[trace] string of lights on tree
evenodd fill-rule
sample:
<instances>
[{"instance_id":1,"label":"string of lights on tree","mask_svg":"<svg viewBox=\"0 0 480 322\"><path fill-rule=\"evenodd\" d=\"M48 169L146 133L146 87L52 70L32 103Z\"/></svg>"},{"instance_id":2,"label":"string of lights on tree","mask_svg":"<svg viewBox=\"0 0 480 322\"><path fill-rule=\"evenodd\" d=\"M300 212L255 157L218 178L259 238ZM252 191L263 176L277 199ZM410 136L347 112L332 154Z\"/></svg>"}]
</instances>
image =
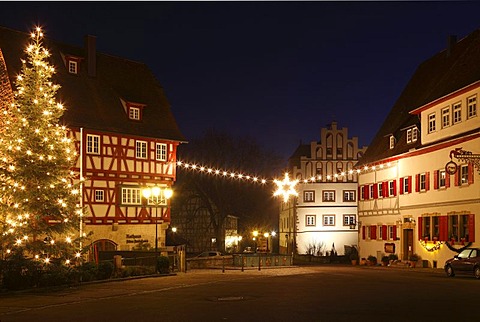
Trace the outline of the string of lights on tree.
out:
<instances>
[{"instance_id":1,"label":"string of lights on tree","mask_svg":"<svg viewBox=\"0 0 480 322\"><path fill-rule=\"evenodd\" d=\"M2 112L2 123L3 127L0 137L0 242L8 255L14 253L21 254L25 253L48 264L53 258L62 259L65 264L71 264L73 260L81 258L82 254L79 244L83 236L78 236L79 217L83 214L79 202L79 185L74 183L75 175L70 169L75 165L77 154L73 140L68 137L68 129L58 123L65 110L64 105L55 101L55 95L60 86L50 81L56 69L48 63L50 52L42 46L43 31L38 27L31 34L31 41L25 51L27 58L22 60L22 69L17 77L13 103Z\"/></svg>"}]
</instances>

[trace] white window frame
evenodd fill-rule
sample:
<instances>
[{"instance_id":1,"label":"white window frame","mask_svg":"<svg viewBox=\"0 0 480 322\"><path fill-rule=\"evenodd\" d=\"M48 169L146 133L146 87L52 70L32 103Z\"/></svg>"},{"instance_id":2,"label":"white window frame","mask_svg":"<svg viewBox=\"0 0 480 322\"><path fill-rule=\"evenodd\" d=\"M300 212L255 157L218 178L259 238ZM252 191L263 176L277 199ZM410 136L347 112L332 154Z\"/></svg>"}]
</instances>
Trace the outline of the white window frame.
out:
<instances>
[{"instance_id":1,"label":"white window frame","mask_svg":"<svg viewBox=\"0 0 480 322\"><path fill-rule=\"evenodd\" d=\"M395 138L392 134L389 138L389 148L392 149L395 147Z\"/></svg>"},{"instance_id":2,"label":"white window frame","mask_svg":"<svg viewBox=\"0 0 480 322\"><path fill-rule=\"evenodd\" d=\"M469 171L468 164L464 164L466 165L460 165L458 171L459 171L459 175L458 177L459 181L459 185L468 185L469 181Z\"/></svg>"},{"instance_id":3,"label":"white window frame","mask_svg":"<svg viewBox=\"0 0 480 322\"><path fill-rule=\"evenodd\" d=\"M95 189L94 194L95 202L104 202L105 200L105 191L102 189Z\"/></svg>"},{"instance_id":4,"label":"white window frame","mask_svg":"<svg viewBox=\"0 0 480 322\"><path fill-rule=\"evenodd\" d=\"M404 177L403 180L403 194L408 194L409 192L410 185L411 183L409 179L409 177Z\"/></svg>"},{"instance_id":5,"label":"white window frame","mask_svg":"<svg viewBox=\"0 0 480 322\"><path fill-rule=\"evenodd\" d=\"M322 199L323 202L335 202L335 190L323 190L322 193L323 198Z\"/></svg>"},{"instance_id":6,"label":"white window frame","mask_svg":"<svg viewBox=\"0 0 480 322\"><path fill-rule=\"evenodd\" d=\"M428 115L428 133L432 133L436 131L436 114L434 113L432 113Z\"/></svg>"},{"instance_id":7,"label":"white window frame","mask_svg":"<svg viewBox=\"0 0 480 322\"><path fill-rule=\"evenodd\" d=\"M378 183L377 184L377 188L378 198L382 198L384 197L383 184L382 182Z\"/></svg>"},{"instance_id":8,"label":"white window frame","mask_svg":"<svg viewBox=\"0 0 480 322\"><path fill-rule=\"evenodd\" d=\"M129 108L129 119L136 120L140 120L140 108L131 106Z\"/></svg>"},{"instance_id":9,"label":"white window frame","mask_svg":"<svg viewBox=\"0 0 480 322\"><path fill-rule=\"evenodd\" d=\"M73 60L68 60L68 72L71 74L77 74L78 72L78 62Z\"/></svg>"},{"instance_id":10,"label":"white window frame","mask_svg":"<svg viewBox=\"0 0 480 322\"><path fill-rule=\"evenodd\" d=\"M387 235L388 240L393 240L394 236L394 230L396 228L392 225L388 225L387 228L387 233L388 237Z\"/></svg>"},{"instance_id":11,"label":"white window frame","mask_svg":"<svg viewBox=\"0 0 480 322\"><path fill-rule=\"evenodd\" d=\"M304 191L304 202L315 202L315 191L311 190L306 190L308 191Z\"/></svg>"},{"instance_id":12,"label":"white window frame","mask_svg":"<svg viewBox=\"0 0 480 322\"><path fill-rule=\"evenodd\" d=\"M461 102L456 102L458 103L453 104L452 108L453 114L452 124L457 124L462 122L462 111Z\"/></svg>"},{"instance_id":13,"label":"white window frame","mask_svg":"<svg viewBox=\"0 0 480 322\"><path fill-rule=\"evenodd\" d=\"M100 136L98 135L91 134L87 134L86 139L86 153L89 154L100 154Z\"/></svg>"},{"instance_id":14,"label":"white window frame","mask_svg":"<svg viewBox=\"0 0 480 322\"><path fill-rule=\"evenodd\" d=\"M156 160L159 161L167 161L167 144L163 143L156 143Z\"/></svg>"},{"instance_id":15,"label":"white window frame","mask_svg":"<svg viewBox=\"0 0 480 322\"><path fill-rule=\"evenodd\" d=\"M440 169L438 172L438 181L437 185L439 189L444 188L446 188L446 173L445 169Z\"/></svg>"},{"instance_id":16,"label":"white window frame","mask_svg":"<svg viewBox=\"0 0 480 322\"><path fill-rule=\"evenodd\" d=\"M376 236L378 240L383 240L383 232L382 225L377 225L377 236Z\"/></svg>"},{"instance_id":17,"label":"white window frame","mask_svg":"<svg viewBox=\"0 0 480 322\"><path fill-rule=\"evenodd\" d=\"M356 220L356 216L354 215L343 215L343 226L349 226L355 224Z\"/></svg>"},{"instance_id":18,"label":"white window frame","mask_svg":"<svg viewBox=\"0 0 480 322\"><path fill-rule=\"evenodd\" d=\"M335 226L335 215L323 215L323 226Z\"/></svg>"},{"instance_id":19,"label":"white window frame","mask_svg":"<svg viewBox=\"0 0 480 322\"><path fill-rule=\"evenodd\" d=\"M423 192L426 191L426 173L423 173L419 174L419 191Z\"/></svg>"},{"instance_id":20,"label":"white window frame","mask_svg":"<svg viewBox=\"0 0 480 322\"><path fill-rule=\"evenodd\" d=\"M136 143L136 158L139 159L147 159L147 142L145 141L137 140Z\"/></svg>"},{"instance_id":21,"label":"white window frame","mask_svg":"<svg viewBox=\"0 0 480 322\"><path fill-rule=\"evenodd\" d=\"M344 200L342 201L347 202L352 202L356 201L355 194L356 191L354 190L344 190L343 192Z\"/></svg>"},{"instance_id":22,"label":"white window frame","mask_svg":"<svg viewBox=\"0 0 480 322\"><path fill-rule=\"evenodd\" d=\"M442 112L442 128L445 128L450 126L450 106L447 107L442 109L441 114Z\"/></svg>"},{"instance_id":23,"label":"white window frame","mask_svg":"<svg viewBox=\"0 0 480 322\"><path fill-rule=\"evenodd\" d=\"M393 197L394 195L395 188L394 187L395 182L393 180L389 180L391 181L388 181L388 197Z\"/></svg>"},{"instance_id":24,"label":"white window frame","mask_svg":"<svg viewBox=\"0 0 480 322\"><path fill-rule=\"evenodd\" d=\"M312 227L316 226L316 215L306 215L305 218L305 226Z\"/></svg>"},{"instance_id":25,"label":"white window frame","mask_svg":"<svg viewBox=\"0 0 480 322\"><path fill-rule=\"evenodd\" d=\"M474 95L467 98L467 118L469 119L477 116L477 95Z\"/></svg>"},{"instance_id":26,"label":"white window frame","mask_svg":"<svg viewBox=\"0 0 480 322\"><path fill-rule=\"evenodd\" d=\"M414 128L408 129L407 132L407 143L413 143L417 141L418 135L418 130L415 126Z\"/></svg>"},{"instance_id":27,"label":"white window frame","mask_svg":"<svg viewBox=\"0 0 480 322\"><path fill-rule=\"evenodd\" d=\"M373 189L374 185L372 184L371 183L368 187L369 191L369 198L370 200L374 199L374 187Z\"/></svg>"},{"instance_id":28,"label":"white window frame","mask_svg":"<svg viewBox=\"0 0 480 322\"><path fill-rule=\"evenodd\" d=\"M124 205L141 205L142 194L141 189L142 188L134 187L121 187L121 204Z\"/></svg>"}]
</instances>

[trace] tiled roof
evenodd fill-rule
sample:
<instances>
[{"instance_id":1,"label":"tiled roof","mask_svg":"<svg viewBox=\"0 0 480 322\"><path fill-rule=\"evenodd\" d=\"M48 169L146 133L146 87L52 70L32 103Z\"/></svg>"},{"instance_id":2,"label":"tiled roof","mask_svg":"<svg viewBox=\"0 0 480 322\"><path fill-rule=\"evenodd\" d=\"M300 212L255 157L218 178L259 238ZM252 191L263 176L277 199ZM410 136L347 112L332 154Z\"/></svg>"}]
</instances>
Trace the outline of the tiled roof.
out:
<instances>
[{"instance_id":1,"label":"tiled roof","mask_svg":"<svg viewBox=\"0 0 480 322\"><path fill-rule=\"evenodd\" d=\"M406 128L415 124L420 131L420 121L417 115L408 114L413 110L435 100L475 82L480 80L480 30L477 30L453 45L450 50L445 49L419 65L413 76L396 102L362 158L356 165L359 166L373 163L407 152L411 149L420 147L420 139L414 144L406 144ZM392 133L395 137L397 142L394 149L389 149L389 137Z\"/></svg>"},{"instance_id":2,"label":"tiled roof","mask_svg":"<svg viewBox=\"0 0 480 322\"><path fill-rule=\"evenodd\" d=\"M57 100L63 102L67 109L62 119L67 126L138 136L185 142L185 138L180 131L172 113L170 105L161 86L145 64L128 60L103 53L96 52L96 77L88 76L86 50L81 47L77 47L45 39L44 46L51 52L50 63L56 67L56 72L53 81L61 86L57 94ZM12 85L15 85L15 77L21 69L21 58L25 58L24 50L29 42L28 34L0 27L0 48L3 53ZM130 121L120 99L127 101L147 105L143 110L143 117L141 121ZM71 55L82 58L79 67L79 71L76 75L68 73L62 56Z\"/></svg>"}]
</instances>

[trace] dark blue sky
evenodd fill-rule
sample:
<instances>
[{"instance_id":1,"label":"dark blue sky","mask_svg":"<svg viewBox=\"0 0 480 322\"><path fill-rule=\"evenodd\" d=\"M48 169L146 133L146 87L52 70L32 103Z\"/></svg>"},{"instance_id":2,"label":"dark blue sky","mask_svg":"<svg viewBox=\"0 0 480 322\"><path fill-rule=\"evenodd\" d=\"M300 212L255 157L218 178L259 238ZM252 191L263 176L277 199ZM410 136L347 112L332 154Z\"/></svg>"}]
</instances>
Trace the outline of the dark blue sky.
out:
<instances>
[{"instance_id":1,"label":"dark blue sky","mask_svg":"<svg viewBox=\"0 0 480 322\"><path fill-rule=\"evenodd\" d=\"M306 143L319 140L320 129L335 119L341 127L348 127L350 136L357 136L361 145L368 145L416 68L421 62L445 48L448 35L457 35L459 40L480 26L480 2L263 2L0 2L0 25L27 32L37 23L44 27L47 37L82 47L84 34L97 35L97 49L102 52L146 63L164 87L180 128L188 139L199 137L206 128L216 128L240 136L253 136L262 144L286 158L292 154L300 142Z\"/></svg>"}]
</instances>

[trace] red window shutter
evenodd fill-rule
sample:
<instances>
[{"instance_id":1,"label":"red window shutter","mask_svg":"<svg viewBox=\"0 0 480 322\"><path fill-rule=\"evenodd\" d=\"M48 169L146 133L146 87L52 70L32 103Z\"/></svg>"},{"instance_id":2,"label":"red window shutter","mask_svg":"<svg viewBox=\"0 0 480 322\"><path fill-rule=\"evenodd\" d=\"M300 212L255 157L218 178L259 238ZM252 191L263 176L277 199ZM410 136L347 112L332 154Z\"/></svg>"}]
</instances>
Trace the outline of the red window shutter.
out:
<instances>
[{"instance_id":1,"label":"red window shutter","mask_svg":"<svg viewBox=\"0 0 480 322\"><path fill-rule=\"evenodd\" d=\"M430 172L426 172L426 176L425 181L426 181L425 186L426 191L428 191L430 188Z\"/></svg>"},{"instance_id":2,"label":"red window shutter","mask_svg":"<svg viewBox=\"0 0 480 322\"><path fill-rule=\"evenodd\" d=\"M469 235L468 242L474 242L475 240L475 215L471 214L469 215L468 216L468 227Z\"/></svg>"},{"instance_id":3,"label":"red window shutter","mask_svg":"<svg viewBox=\"0 0 480 322\"><path fill-rule=\"evenodd\" d=\"M415 191L418 192L420 191L420 174L416 174L415 177Z\"/></svg>"},{"instance_id":4,"label":"red window shutter","mask_svg":"<svg viewBox=\"0 0 480 322\"><path fill-rule=\"evenodd\" d=\"M373 195L374 199L378 199L378 184L374 184L373 187Z\"/></svg>"},{"instance_id":5,"label":"red window shutter","mask_svg":"<svg viewBox=\"0 0 480 322\"><path fill-rule=\"evenodd\" d=\"M439 219L439 235L440 241L448 241L448 217L446 216L440 216Z\"/></svg>"},{"instance_id":6,"label":"red window shutter","mask_svg":"<svg viewBox=\"0 0 480 322\"><path fill-rule=\"evenodd\" d=\"M384 198L389 196L388 183L389 182L382 182L382 186L383 196Z\"/></svg>"},{"instance_id":7,"label":"red window shutter","mask_svg":"<svg viewBox=\"0 0 480 322\"><path fill-rule=\"evenodd\" d=\"M393 193L394 191L394 196L398 195L397 194L397 191L396 180L393 180L393 191L394 189Z\"/></svg>"},{"instance_id":8,"label":"red window shutter","mask_svg":"<svg viewBox=\"0 0 480 322\"><path fill-rule=\"evenodd\" d=\"M473 171L474 169L473 164L469 163L468 166L468 184L473 184L474 182L474 171Z\"/></svg>"},{"instance_id":9,"label":"red window shutter","mask_svg":"<svg viewBox=\"0 0 480 322\"><path fill-rule=\"evenodd\" d=\"M445 186L446 188L450 187L450 174L446 173L445 176Z\"/></svg>"},{"instance_id":10,"label":"red window shutter","mask_svg":"<svg viewBox=\"0 0 480 322\"><path fill-rule=\"evenodd\" d=\"M382 240L386 240L388 239L387 232L387 227L386 225L382 225Z\"/></svg>"},{"instance_id":11,"label":"red window shutter","mask_svg":"<svg viewBox=\"0 0 480 322\"><path fill-rule=\"evenodd\" d=\"M439 188L438 186L439 170L435 170L434 173L434 189L438 189Z\"/></svg>"},{"instance_id":12,"label":"red window shutter","mask_svg":"<svg viewBox=\"0 0 480 322\"><path fill-rule=\"evenodd\" d=\"M362 239L365 240L366 238L366 226L362 226Z\"/></svg>"},{"instance_id":13,"label":"red window shutter","mask_svg":"<svg viewBox=\"0 0 480 322\"><path fill-rule=\"evenodd\" d=\"M418 221L418 240L421 240L423 236L423 217L419 217L417 223Z\"/></svg>"},{"instance_id":14,"label":"red window shutter","mask_svg":"<svg viewBox=\"0 0 480 322\"><path fill-rule=\"evenodd\" d=\"M365 185L364 188L364 199L367 200L369 199L369 185Z\"/></svg>"},{"instance_id":15,"label":"red window shutter","mask_svg":"<svg viewBox=\"0 0 480 322\"><path fill-rule=\"evenodd\" d=\"M377 227L375 226L370 226L371 230L371 239L374 240L372 239L377 239L377 236L376 231Z\"/></svg>"},{"instance_id":16,"label":"red window shutter","mask_svg":"<svg viewBox=\"0 0 480 322\"><path fill-rule=\"evenodd\" d=\"M404 178L400 178L400 194L404 194L405 193L404 190Z\"/></svg>"},{"instance_id":17,"label":"red window shutter","mask_svg":"<svg viewBox=\"0 0 480 322\"><path fill-rule=\"evenodd\" d=\"M412 180L412 176L409 176L408 179L409 182L408 187L408 192L411 193L412 191L412 182L413 184Z\"/></svg>"},{"instance_id":18,"label":"red window shutter","mask_svg":"<svg viewBox=\"0 0 480 322\"><path fill-rule=\"evenodd\" d=\"M397 227L395 224L393 227L393 240L397 240Z\"/></svg>"},{"instance_id":19,"label":"red window shutter","mask_svg":"<svg viewBox=\"0 0 480 322\"><path fill-rule=\"evenodd\" d=\"M454 180L454 184L455 186L459 186L459 179L460 171L460 167L458 167L456 173L455 171Z\"/></svg>"}]
</instances>

